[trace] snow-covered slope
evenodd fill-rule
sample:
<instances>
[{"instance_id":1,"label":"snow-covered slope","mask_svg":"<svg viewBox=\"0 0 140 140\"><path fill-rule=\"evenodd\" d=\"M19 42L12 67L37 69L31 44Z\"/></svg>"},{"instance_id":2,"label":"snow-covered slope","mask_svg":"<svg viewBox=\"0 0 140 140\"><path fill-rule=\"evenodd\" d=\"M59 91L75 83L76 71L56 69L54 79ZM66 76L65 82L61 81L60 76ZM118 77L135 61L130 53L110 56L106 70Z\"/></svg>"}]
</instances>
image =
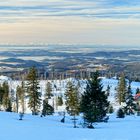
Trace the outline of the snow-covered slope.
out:
<instances>
[{"instance_id":1,"label":"snow-covered slope","mask_svg":"<svg viewBox=\"0 0 140 140\"><path fill-rule=\"evenodd\" d=\"M55 105L55 98L58 96L62 96L60 95L64 96L65 91L67 82L70 80L71 81L76 85L79 84L80 86L80 93L82 94L84 91L86 87L86 80L79 80L77 81L76 79L72 78L68 79L62 80L52 80L48 81L51 82L52 86L52 91L54 95L54 97L53 97L51 102L54 102ZM115 78L109 79L108 79L104 77L102 77L102 83L104 92L106 90L108 85L110 86L110 95L108 99L112 104L112 105L117 106L115 101L116 89L118 84L118 80L114 79ZM11 91L12 90L15 94L16 92L16 87L21 84L21 81L18 81L12 80L9 78L4 76L0 76L0 83L4 83L2 82L7 81L9 83ZM45 92L46 83L49 82L46 80L41 80L40 83L40 90L42 94L42 98L43 100L43 96ZM132 82L131 85L132 90L135 95L136 90L139 86L140 89L140 82ZM61 107L55 108L56 111L64 111L65 106L63 106ZM27 102L26 100L26 113L31 113L31 112L28 107Z\"/></svg>"},{"instance_id":2,"label":"snow-covered slope","mask_svg":"<svg viewBox=\"0 0 140 140\"><path fill-rule=\"evenodd\" d=\"M80 128L73 128L73 124L70 116L66 116L66 123L61 123L62 116L59 116L57 113L53 116L39 117L41 116L33 116L29 114L25 114L25 115L22 121L19 121L19 114L13 113L0 112L0 139L3 140L139 140L139 135L140 117L136 116L128 116L123 119L116 118L116 114L110 115L110 118L108 123L98 123L94 124L95 129L91 129L83 128L81 124L83 123L83 120L82 120L79 115L77 122L77 126ZM75 79L67 79L61 81L57 80L51 81L51 82L53 86L53 94L56 96L60 95L64 95L65 90L67 81L69 80L73 80L74 85L78 83ZM110 90L111 92L109 98L109 99L113 104L116 91L115 88L117 87L118 81L115 79L111 79L103 78L102 81L103 86L104 86L103 90L107 90L106 89L108 85L112 88ZM8 81L9 85L10 85L10 89L14 90L14 92L16 91L16 87L21 84L21 81L13 81L6 78L2 78L0 81L1 84L4 81ZM45 90L45 86L47 81L40 81L40 85L42 94L44 94ZM86 81L84 80L80 80L79 82L81 86L81 90L80 88L81 93L83 92L85 87L86 87ZM131 86L134 93L137 87L140 87L140 83L138 82L132 82ZM60 108L58 108L57 112L62 111L64 110L64 106ZM27 108L26 113L30 113L30 111L27 106Z\"/></svg>"},{"instance_id":3,"label":"snow-covered slope","mask_svg":"<svg viewBox=\"0 0 140 140\"><path fill-rule=\"evenodd\" d=\"M94 125L95 129L90 129L84 128L80 125L80 120L78 120L78 124L77 122L79 128L73 128L73 126L72 122L68 116L66 119L66 123L61 123L60 120L63 116L48 116L44 118L42 118L38 116L25 115L24 119L21 121L18 120L19 116L17 115L19 114L11 113L0 112L0 139L3 140L139 140L139 135L140 117L134 116L129 116L123 119L119 119L115 117L115 115L110 116L110 119L108 123L99 123Z\"/></svg>"}]
</instances>

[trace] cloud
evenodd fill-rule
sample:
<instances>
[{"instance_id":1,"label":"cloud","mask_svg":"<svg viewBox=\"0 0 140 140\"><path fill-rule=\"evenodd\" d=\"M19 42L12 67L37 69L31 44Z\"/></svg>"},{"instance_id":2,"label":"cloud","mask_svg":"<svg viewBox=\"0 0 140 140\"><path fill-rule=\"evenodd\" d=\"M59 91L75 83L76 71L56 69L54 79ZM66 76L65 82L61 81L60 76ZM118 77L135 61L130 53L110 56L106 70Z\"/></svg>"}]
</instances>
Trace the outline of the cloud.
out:
<instances>
[{"instance_id":1,"label":"cloud","mask_svg":"<svg viewBox=\"0 0 140 140\"><path fill-rule=\"evenodd\" d=\"M98 44L123 44L127 45L132 44L136 45L140 44L139 36L140 36L139 30L140 30L140 0L1 0L0 3L0 43L14 43L23 44L32 42L55 43L67 43Z\"/></svg>"},{"instance_id":2,"label":"cloud","mask_svg":"<svg viewBox=\"0 0 140 140\"><path fill-rule=\"evenodd\" d=\"M5 1L0 2L0 16L7 17L19 17L28 18L32 17L41 18L52 16L74 16L81 17L100 18L130 18L128 17L139 18L140 16L140 2L137 0L129 1L131 0L76 0L78 1L72 0L47 0L49 1L43 0L16 0L9 0Z\"/></svg>"}]
</instances>

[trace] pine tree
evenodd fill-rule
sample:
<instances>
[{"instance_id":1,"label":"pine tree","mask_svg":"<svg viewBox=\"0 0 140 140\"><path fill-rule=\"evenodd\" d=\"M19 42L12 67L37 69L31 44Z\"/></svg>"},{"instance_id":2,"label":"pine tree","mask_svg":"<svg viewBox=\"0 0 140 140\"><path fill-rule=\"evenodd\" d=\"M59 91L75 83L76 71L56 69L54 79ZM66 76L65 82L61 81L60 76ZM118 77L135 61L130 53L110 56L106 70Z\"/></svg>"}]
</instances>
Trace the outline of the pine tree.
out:
<instances>
[{"instance_id":1,"label":"pine tree","mask_svg":"<svg viewBox=\"0 0 140 140\"><path fill-rule=\"evenodd\" d=\"M134 100L134 98L132 94L131 85L131 84L130 82L127 90L127 92L126 96L127 94L126 99L126 107L125 105L124 110L126 114L126 115L130 115L135 113L134 112L136 109L136 104Z\"/></svg>"},{"instance_id":2,"label":"pine tree","mask_svg":"<svg viewBox=\"0 0 140 140\"><path fill-rule=\"evenodd\" d=\"M110 86L108 84L106 91L106 95L109 96L110 94Z\"/></svg>"},{"instance_id":3,"label":"pine tree","mask_svg":"<svg viewBox=\"0 0 140 140\"><path fill-rule=\"evenodd\" d=\"M124 104L126 97L127 89L127 85L124 74L120 77L117 90L117 99L120 105L121 105L122 101Z\"/></svg>"},{"instance_id":4,"label":"pine tree","mask_svg":"<svg viewBox=\"0 0 140 140\"><path fill-rule=\"evenodd\" d=\"M9 97L8 104L8 105L6 109L7 112L12 112L12 104L10 99Z\"/></svg>"},{"instance_id":5,"label":"pine tree","mask_svg":"<svg viewBox=\"0 0 140 140\"><path fill-rule=\"evenodd\" d=\"M113 106L111 105L109 105L108 112L110 114L112 114L114 111Z\"/></svg>"},{"instance_id":6,"label":"pine tree","mask_svg":"<svg viewBox=\"0 0 140 140\"><path fill-rule=\"evenodd\" d=\"M25 85L24 81L22 81L21 86L21 93L19 97L20 103L21 101L22 113L26 112L25 111Z\"/></svg>"},{"instance_id":7,"label":"pine tree","mask_svg":"<svg viewBox=\"0 0 140 140\"><path fill-rule=\"evenodd\" d=\"M45 95L47 99L51 99L52 95L53 97L52 90L52 84L49 82L47 82L46 87L46 91Z\"/></svg>"},{"instance_id":8,"label":"pine tree","mask_svg":"<svg viewBox=\"0 0 140 140\"><path fill-rule=\"evenodd\" d=\"M40 107L41 103L41 92L39 92L40 87L39 86L39 81L37 79L37 71L35 67L32 67L30 70L28 75L27 76L27 92L29 99L28 106L31 110L32 111L32 115L37 115L39 112Z\"/></svg>"},{"instance_id":9,"label":"pine tree","mask_svg":"<svg viewBox=\"0 0 140 140\"><path fill-rule=\"evenodd\" d=\"M82 94L81 107L81 112L83 112L84 121L87 123L89 128L93 128L93 123L95 122L99 122L103 120L106 115L106 114L108 110L109 102L107 100L107 96L103 90L103 87L101 83L101 79L99 77L99 73L97 72L93 73L92 73L91 77L92 78L87 81L87 86L85 91L83 95Z\"/></svg>"},{"instance_id":10,"label":"pine tree","mask_svg":"<svg viewBox=\"0 0 140 140\"><path fill-rule=\"evenodd\" d=\"M18 113L19 104L21 106L22 110L21 112L24 113L25 111L25 88L24 83L22 80L21 86L17 86L16 93L16 104L17 111Z\"/></svg>"},{"instance_id":11,"label":"pine tree","mask_svg":"<svg viewBox=\"0 0 140 140\"><path fill-rule=\"evenodd\" d=\"M16 110L17 114L19 110L19 95L21 92L20 86L18 85L16 89Z\"/></svg>"},{"instance_id":12,"label":"pine tree","mask_svg":"<svg viewBox=\"0 0 140 140\"><path fill-rule=\"evenodd\" d=\"M44 97L43 103L42 116L51 115L54 113L54 107L49 104L49 101L53 95L52 92L52 84L49 82L47 82L46 87L46 91Z\"/></svg>"},{"instance_id":13,"label":"pine tree","mask_svg":"<svg viewBox=\"0 0 140 140\"><path fill-rule=\"evenodd\" d=\"M3 102L4 91L2 85L0 85L0 106L2 106Z\"/></svg>"},{"instance_id":14,"label":"pine tree","mask_svg":"<svg viewBox=\"0 0 140 140\"><path fill-rule=\"evenodd\" d=\"M48 103L48 99L44 99L43 102L42 116L51 115L54 113L54 108Z\"/></svg>"},{"instance_id":15,"label":"pine tree","mask_svg":"<svg viewBox=\"0 0 140 140\"><path fill-rule=\"evenodd\" d=\"M14 89L10 89L10 98L12 109L13 112L16 112L15 108L14 108L16 103L16 99L15 94L16 96Z\"/></svg>"},{"instance_id":16,"label":"pine tree","mask_svg":"<svg viewBox=\"0 0 140 140\"><path fill-rule=\"evenodd\" d=\"M63 101L62 96L58 96L57 99L57 106L62 106L63 105Z\"/></svg>"},{"instance_id":17,"label":"pine tree","mask_svg":"<svg viewBox=\"0 0 140 140\"><path fill-rule=\"evenodd\" d=\"M79 106L80 108L79 103L78 93L76 87L72 84L73 83L69 81L67 84L65 95L66 101L66 109L68 113L72 116L74 115L78 115L79 113Z\"/></svg>"},{"instance_id":18,"label":"pine tree","mask_svg":"<svg viewBox=\"0 0 140 140\"><path fill-rule=\"evenodd\" d=\"M9 93L9 86L7 82L4 82L2 86L3 90L3 98L2 103L6 111L11 112L12 110L12 106L11 108L12 104L11 106L11 101Z\"/></svg>"},{"instance_id":19,"label":"pine tree","mask_svg":"<svg viewBox=\"0 0 140 140\"><path fill-rule=\"evenodd\" d=\"M117 112L117 118L124 118L125 116L124 110L121 108L119 108Z\"/></svg>"},{"instance_id":20,"label":"pine tree","mask_svg":"<svg viewBox=\"0 0 140 140\"><path fill-rule=\"evenodd\" d=\"M72 117L73 115L74 127L75 129L76 125L76 115L78 115L80 110L80 107L79 94L77 87L76 87L72 84L73 83L69 81L67 84L65 95L66 103L65 101L66 105L66 109L69 115L70 114Z\"/></svg>"}]
</instances>

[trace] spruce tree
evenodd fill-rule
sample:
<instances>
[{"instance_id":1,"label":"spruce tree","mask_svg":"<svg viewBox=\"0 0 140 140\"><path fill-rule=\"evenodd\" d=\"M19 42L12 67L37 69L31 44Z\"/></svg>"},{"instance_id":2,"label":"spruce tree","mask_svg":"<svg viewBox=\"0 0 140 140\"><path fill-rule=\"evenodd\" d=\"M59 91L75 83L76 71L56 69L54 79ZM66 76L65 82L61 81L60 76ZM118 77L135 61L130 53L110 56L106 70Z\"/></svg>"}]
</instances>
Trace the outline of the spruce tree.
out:
<instances>
[{"instance_id":1,"label":"spruce tree","mask_svg":"<svg viewBox=\"0 0 140 140\"><path fill-rule=\"evenodd\" d=\"M51 99L52 95L53 97L52 90L52 84L49 82L47 82L46 87L46 91L45 95L47 99Z\"/></svg>"},{"instance_id":2,"label":"spruce tree","mask_svg":"<svg viewBox=\"0 0 140 140\"><path fill-rule=\"evenodd\" d=\"M65 101L66 107L66 109L69 115L70 114L72 117L73 115L74 127L75 129L76 125L76 115L78 115L80 111L80 106L79 93L77 87L73 85L73 83L69 81L67 84L66 89L65 95L66 103Z\"/></svg>"},{"instance_id":3,"label":"spruce tree","mask_svg":"<svg viewBox=\"0 0 140 140\"><path fill-rule=\"evenodd\" d=\"M39 82L37 78L37 71L35 67L32 67L29 72L27 76L27 92L29 100L28 105L28 106L31 110L32 111L32 115L37 115L39 112L40 107L41 103L41 92L39 92L40 87L39 86Z\"/></svg>"},{"instance_id":4,"label":"spruce tree","mask_svg":"<svg viewBox=\"0 0 140 140\"><path fill-rule=\"evenodd\" d=\"M24 81L22 81L21 86L21 93L19 97L19 98L21 105L22 109L22 113L26 112L25 111L25 85Z\"/></svg>"},{"instance_id":5,"label":"spruce tree","mask_svg":"<svg viewBox=\"0 0 140 140\"><path fill-rule=\"evenodd\" d=\"M0 106L2 106L3 102L4 91L2 85L0 85Z\"/></svg>"},{"instance_id":6,"label":"spruce tree","mask_svg":"<svg viewBox=\"0 0 140 140\"><path fill-rule=\"evenodd\" d=\"M42 116L51 115L54 113L54 108L48 103L48 99L44 99L43 102Z\"/></svg>"},{"instance_id":7,"label":"spruce tree","mask_svg":"<svg viewBox=\"0 0 140 140\"><path fill-rule=\"evenodd\" d=\"M12 104L10 99L9 97L8 104L8 105L6 109L7 112L12 112Z\"/></svg>"},{"instance_id":8,"label":"spruce tree","mask_svg":"<svg viewBox=\"0 0 140 140\"><path fill-rule=\"evenodd\" d=\"M49 101L53 95L52 92L52 84L49 82L47 82L46 87L46 91L44 97L43 103L42 116L51 115L54 113L54 107L49 104Z\"/></svg>"},{"instance_id":9,"label":"spruce tree","mask_svg":"<svg viewBox=\"0 0 140 140\"><path fill-rule=\"evenodd\" d=\"M125 79L125 75L123 74L122 74L119 80L118 84L117 93L117 97L116 95L117 99L117 100L121 106L121 103L124 103L127 95L126 96L127 90L127 84Z\"/></svg>"},{"instance_id":10,"label":"spruce tree","mask_svg":"<svg viewBox=\"0 0 140 140\"><path fill-rule=\"evenodd\" d=\"M108 110L109 102L107 100L107 96L103 90L103 87L101 83L101 79L99 77L99 73L97 72L94 73L92 73L91 77L92 78L87 81L87 86L83 95L82 94L81 107L81 112L83 112L83 117L85 122L88 123L88 127L91 128L93 128L93 123L95 122L99 122L103 120L106 115L106 114Z\"/></svg>"},{"instance_id":11,"label":"spruce tree","mask_svg":"<svg viewBox=\"0 0 140 140\"><path fill-rule=\"evenodd\" d=\"M113 106L111 105L109 105L108 109L108 113L111 114L114 112Z\"/></svg>"},{"instance_id":12,"label":"spruce tree","mask_svg":"<svg viewBox=\"0 0 140 140\"><path fill-rule=\"evenodd\" d=\"M57 106L62 106L63 105L63 101L62 96L58 96L57 99Z\"/></svg>"},{"instance_id":13,"label":"spruce tree","mask_svg":"<svg viewBox=\"0 0 140 140\"><path fill-rule=\"evenodd\" d=\"M16 110L17 114L19 110L19 95L21 92L20 86L18 85L16 89Z\"/></svg>"},{"instance_id":14,"label":"spruce tree","mask_svg":"<svg viewBox=\"0 0 140 140\"><path fill-rule=\"evenodd\" d=\"M65 95L66 103L65 101L66 105L66 109L68 113L72 116L74 115L78 115L79 113L79 106L80 108L79 103L78 92L76 88L72 83L72 82L69 81L67 84L66 89Z\"/></svg>"},{"instance_id":15,"label":"spruce tree","mask_svg":"<svg viewBox=\"0 0 140 140\"><path fill-rule=\"evenodd\" d=\"M136 109L136 104L134 98L132 94L131 85L131 84L130 82L127 90L127 92L126 96L127 94L126 99L126 107L125 105L124 110L126 114L126 115L130 115L135 113L134 112Z\"/></svg>"},{"instance_id":16,"label":"spruce tree","mask_svg":"<svg viewBox=\"0 0 140 140\"><path fill-rule=\"evenodd\" d=\"M125 116L124 110L121 108L119 108L117 112L117 118L124 118Z\"/></svg>"},{"instance_id":17,"label":"spruce tree","mask_svg":"<svg viewBox=\"0 0 140 140\"><path fill-rule=\"evenodd\" d=\"M11 112L12 110L12 105L9 93L9 86L7 82L4 82L2 86L3 90L3 98L2 102L3 106L4 107L6 111Z\"/></svg>"},{"instance_id":18,"label":"spruce tree","mask_svg":"<svg viewBox=\"0 0 140 140\"><path fill-rule=\"evenodd\" d=\"M25 88L24 83L22 80L21 86L17 86L16 95L16 101L17 113L18 111L19 106L21 106L22 111L20 112L24 113L25 111Z\"/></svg>"},{"instance_id":19,"label":"spruce tree","mask_svg":"<svg viewBox=\"0 0 140 140\"><path fill-rule=\"evenodd\" d=\"M106 95L109 96L110 94L110 86L108 84L106 91Z\"/></svg>"}]
</instances>

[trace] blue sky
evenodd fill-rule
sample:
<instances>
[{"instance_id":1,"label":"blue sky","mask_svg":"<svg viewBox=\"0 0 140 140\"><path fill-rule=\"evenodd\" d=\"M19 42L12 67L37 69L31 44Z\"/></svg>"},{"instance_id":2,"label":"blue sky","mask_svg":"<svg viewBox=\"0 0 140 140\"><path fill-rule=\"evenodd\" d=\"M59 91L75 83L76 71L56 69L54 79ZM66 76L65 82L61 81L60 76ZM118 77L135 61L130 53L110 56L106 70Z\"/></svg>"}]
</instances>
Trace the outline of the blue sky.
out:
<instances>
[{"instance_id":1,"label":"blue sky","mask_svg":"<svg viewBox=\"0 0 140 140\"><path fill-rule=\"evenodd\" d=\"M1 0L0 3L0 44L20 44L39 43L54 44L58 43L71 44L94 44L117 45L140 45L140 38L139 40L140 33L140 0Z\"/></svg>"}]
</instances>

